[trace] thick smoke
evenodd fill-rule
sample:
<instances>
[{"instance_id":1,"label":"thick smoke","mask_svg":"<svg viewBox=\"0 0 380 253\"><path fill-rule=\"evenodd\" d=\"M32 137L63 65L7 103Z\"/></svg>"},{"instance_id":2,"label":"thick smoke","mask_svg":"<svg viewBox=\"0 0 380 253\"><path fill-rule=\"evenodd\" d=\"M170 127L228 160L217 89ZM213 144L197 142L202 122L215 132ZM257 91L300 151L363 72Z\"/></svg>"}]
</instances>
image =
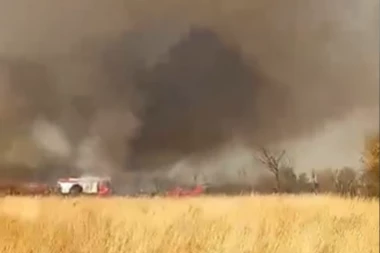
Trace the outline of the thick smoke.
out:
<instances>
[{"instance_id":1,"label":"thick smoke","mask_svg":"<svg viewBox=\"0 0 380 253\"><path fill-rule=\"evenodd\" d=\"M210 171L223 166L209 162L204 165L195 162L206 158L215 160L230 159L226 170L239 169L251 161L246 151L257 146L285 146L292 154L296 164L303 169L307 166L353 165L354 161L347 162L353 155L372 125L377 129L378 115L378 0L362 1L347 0L327 1L269 0L243 1L136 1L125 0L97 2L86 0L52 2L45 0L37 0L32 3L27 1L2 1L0 5L0 91L1 163L10 163L9 152L14 157L22 157L25 152L32 154L33 166L56 165L57 171L62 172L61 166L78 173L100 173L109 174L130 170L151 170L174 168L171 173L189 171L188 167L198 167ZM374 113L360 122L354 120L363 118L363 112L374 108ZM318 150L330 150L328 156L316 155ZM344 138L345 142L332 148L331 144ZM19 149L12 148L17 140Z\"/></svg>"}]
</instances>

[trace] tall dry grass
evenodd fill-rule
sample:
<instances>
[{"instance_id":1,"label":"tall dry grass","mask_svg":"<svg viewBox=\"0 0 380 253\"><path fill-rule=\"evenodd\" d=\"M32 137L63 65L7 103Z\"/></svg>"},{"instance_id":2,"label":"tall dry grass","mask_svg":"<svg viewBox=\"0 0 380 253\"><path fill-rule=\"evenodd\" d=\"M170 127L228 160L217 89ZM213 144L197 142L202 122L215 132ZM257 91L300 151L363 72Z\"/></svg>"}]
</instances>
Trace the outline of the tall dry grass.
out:
<instances>
[{"instance_id":1,"label":"tall dry grass","mask_svg":"<svg viewBox=\"0 0 380 253\"><path fill-rule=\"evenodd\" d=\"M202 252L229 253L250 252L261 253L270 252L293 253L329 252L346 253L361 252L359 253L379 252L379 213L377 200L345 199L328 196L254 196L250 197L206 197L190 199L127 199L121 198L101 199L91 198L69 199L47 198L0 198L0 253L58 253L62 252L75 253L150 253L154 252L171 253L192 253Z\"/></svg>"}]
</instances>

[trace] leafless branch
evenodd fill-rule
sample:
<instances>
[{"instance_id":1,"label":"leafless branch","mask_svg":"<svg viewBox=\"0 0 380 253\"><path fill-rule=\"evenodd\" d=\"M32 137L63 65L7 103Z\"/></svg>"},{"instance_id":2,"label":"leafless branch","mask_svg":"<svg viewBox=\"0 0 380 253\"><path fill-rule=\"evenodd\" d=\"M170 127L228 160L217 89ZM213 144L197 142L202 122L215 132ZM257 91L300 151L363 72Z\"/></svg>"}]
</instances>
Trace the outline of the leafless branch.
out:
<instances>
[{"instance_id":1,"label":"leafless branch","mask_svg":"<svg viewBox=\"0 0 380 253\"><path fill-rule=\"evenodd\" d=\"M282 150L279 154L275 154L271 152L267 149L261 146L259 155L257 158L261 163L265 165L270 172L273 173L276 179L277 189L275 190L279 191L280 189L280 171L283 166L284 168L284 162L283 160L285 156L285 150Z\"/></svg>"}]
</instances>

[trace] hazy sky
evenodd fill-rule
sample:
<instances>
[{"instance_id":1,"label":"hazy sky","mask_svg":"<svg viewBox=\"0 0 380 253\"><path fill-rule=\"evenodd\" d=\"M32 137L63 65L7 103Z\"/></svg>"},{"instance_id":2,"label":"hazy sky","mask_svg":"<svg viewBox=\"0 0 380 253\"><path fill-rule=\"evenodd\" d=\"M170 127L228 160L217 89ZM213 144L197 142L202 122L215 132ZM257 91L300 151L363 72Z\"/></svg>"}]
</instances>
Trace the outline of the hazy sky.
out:
<instances>
[{"instance_id":1,"label":"hazy sky","mask_svg":"<svg viewBox=\"0 0 380 253\"><path fill-rule=\"evenodd\" d=\"M190 157L214 157L219 149L233 141L250 148L267 145L279 148L285 146L298 170L307 170L307 167L356 166L365 136L378 127L378 86L379 4L378 0L356 1L352 0L318 1L307 0L203 1L136 1L124 0L106 1L74 0L60 1L36 0L32 1L8 1L0 2L0 121L3 134L3 160L21 156L28 149L37 164L52 152L89 172L98 164L97 171L108 171L114 168L136 170L164 167ZM51 138L35 130L45 123L62 139ZM240 154L236 148L232 158L244 165L247 150ZM231 165L225 170L235 170L243 165ZM58 151L61 144L69 150L65 153Z\"/></svg>"}]
</instances>

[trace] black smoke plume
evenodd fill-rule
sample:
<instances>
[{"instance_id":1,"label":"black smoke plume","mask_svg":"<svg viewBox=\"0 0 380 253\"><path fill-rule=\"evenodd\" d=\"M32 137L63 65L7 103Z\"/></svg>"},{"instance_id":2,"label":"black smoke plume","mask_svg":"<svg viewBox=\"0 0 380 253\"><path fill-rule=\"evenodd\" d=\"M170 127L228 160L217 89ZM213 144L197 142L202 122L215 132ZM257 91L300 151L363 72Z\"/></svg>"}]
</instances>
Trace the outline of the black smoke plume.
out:
<instances>
[{"instance_id":1,"label":"black smoke plume","mask_svg":"<svg viewBox=\"0 0 380 253\"><path fill-rule=\"evenodd\" d=\"M302 165L328 159L333 164L346 165L344 159L352 154L353 145L358 146L358 131L364 137L368 124L376 126L377 116L367 117L361 112L378 106L377 74L378 70L378 14L374 9L379 3L374 0L363 2L338 0L333 3L328 1L260 1L224 1L207 4L201 1L183 2L157 1L153 3L124 0L94 3L87 0L56 2L37 0L31 5L25 1L12 2L6 1L0 4L0 112L1 164L24 164L34 167L51 167L48 171L60 174L75 173L101 173L108 174L123 171L150 171L169 167L185 159L200 160L204 158L217 157L220 151L231 143L238 143L251 150L258 146L288 145ZM339 158L315 156L317 150L333 146L335 131L328 128L329 124L345 132L348 151L334 150L346 154ZM347 118L364 117L366 122L356 127L345 129ZM329 137L317 137L326 141L315 144L316 135L327 133ZM301 146L308 142L315 146Z\"/></svg>"}]
</instances>

